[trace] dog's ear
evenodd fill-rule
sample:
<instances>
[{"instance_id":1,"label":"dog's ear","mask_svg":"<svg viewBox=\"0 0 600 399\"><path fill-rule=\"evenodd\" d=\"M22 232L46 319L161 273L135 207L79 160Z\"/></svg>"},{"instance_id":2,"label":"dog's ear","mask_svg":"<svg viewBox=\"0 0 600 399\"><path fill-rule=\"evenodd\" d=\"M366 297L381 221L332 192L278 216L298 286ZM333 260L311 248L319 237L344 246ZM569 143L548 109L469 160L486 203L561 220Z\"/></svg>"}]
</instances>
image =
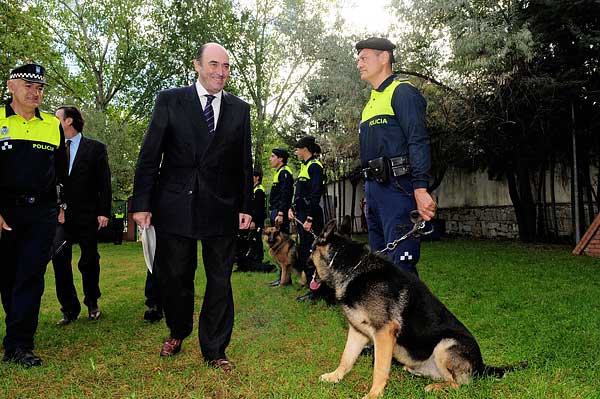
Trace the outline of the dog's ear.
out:
<instances>
[{"instance_id":1,"label":"dog's ear","mask_svg":"<svg viewBox=\"0 0 600 399\"><path fill-rule=\"evenodd\" d=\"M336 232L336 228L337 228L335 219L332 219L332 220L328 222L321 236L322 240L323 241L327 241L330 236L331 235Z\"/></svg>"}]
</instances>

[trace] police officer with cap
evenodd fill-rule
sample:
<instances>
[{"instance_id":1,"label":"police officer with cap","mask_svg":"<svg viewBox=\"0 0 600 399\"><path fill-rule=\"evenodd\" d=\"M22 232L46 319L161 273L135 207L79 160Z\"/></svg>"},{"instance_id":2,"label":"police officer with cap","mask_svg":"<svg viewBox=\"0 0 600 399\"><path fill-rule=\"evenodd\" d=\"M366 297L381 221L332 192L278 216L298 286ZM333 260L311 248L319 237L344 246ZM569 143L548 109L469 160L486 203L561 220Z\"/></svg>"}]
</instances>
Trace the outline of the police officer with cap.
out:
<instances>
[{"instance_id":1,"label":"police officer with cap","mask_svg":"<svg viewBox=\"0 0 600 399\"><path fill-rule=\"evenodd\" d=\"M291 207L294 190L294 181L291 168L287 165L289 154L285 148L274 148L269 158L270 166L276 170L273 176L272 186L269 197L270 221L272 226L279 226L281 231L289 235L289 226L290 222L287 216L287 212Z\"/></svg>"},{"instance_id":2,"label":"police officer with cap","mask_svg":"<svg viewBox=\"0 0 600 399\"><path fill-rule=\"evenodd\" d=\"M436 205L427 190L430 178L429 171L431 162L429 136L426 127L426 101L417 89L408 80L399 78L392 73L394 44L384 38L368 38L357 43L358 60L357 65L361 78L372 86L370 98L362 112L359 137L361 162L365 179L366 213L370 246L373 251L383 250L390 243L404 235L413 226L409 213L416 208L422 219L428 221L435 216ZM420 241L416 238L410 238L400 243L389 255L394 264L417 275L416 265L420 256Z\"/></svg>"},{"instance_id":3,"label":"police officer with cap","mask_svg":"<svg viewBox=\"0 0 600 399\"><path fill-rule=\"evenodd\" d=\"M45 69L39 64L26 64L11 71L7 85L12 97L0 109L0 250L2 266L0 270L0 292L6 316L6 334L3 340L4 352L3 361L11 361L26 367L41 365L41 359L33 353L34 337L37 327L41 299L44 288L44 277L58 220L64 221L64 214L57 204L59 198L57 187L64 181L67 171L67 158L63 133L59 121L54 115L40 111L45 81Z\"/></svg>"},{"instance_id":4,"label":"police officer with cap","mask_svg":"<svg viewBox=\"0 0 600 399\"><path fill-rule=\"evenodd\" d=\"M321 153L321 148L313 136L304 136L295 144L297 156L301 162L301 168L297 178L293 204L294 208L288 210L288 217L292 220L296 220L299 240L298 253L298 264L304 269L307 281L311 281L316 272L314 266L308 264L309 254L316 235L320 234L324 226L324 218L323 211L320 205L320 200L325 188L325 177L323 165L315 156ZM320 290L320 284L314 280L310 283L310 289L307 293L296 298L299 301L315 300L327 294L324 287Z\"/></svg>"}]
</instances>

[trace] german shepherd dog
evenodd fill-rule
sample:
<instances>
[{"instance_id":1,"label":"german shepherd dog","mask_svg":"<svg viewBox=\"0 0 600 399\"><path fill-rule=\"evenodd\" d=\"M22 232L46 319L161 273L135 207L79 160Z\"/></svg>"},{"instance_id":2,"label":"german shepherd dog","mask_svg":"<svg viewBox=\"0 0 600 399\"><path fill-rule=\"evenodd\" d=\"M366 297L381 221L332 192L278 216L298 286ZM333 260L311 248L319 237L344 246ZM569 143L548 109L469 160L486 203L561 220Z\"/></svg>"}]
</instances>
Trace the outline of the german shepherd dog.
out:
<instances>
[{"instance_id":1,"label":"german shepherd dog","mask_svg":"<svg viewBox=\"0 0 600 399\"><path fill-rule=\"evenodd\" d=\"M374 368L372 388L364 398L375 398L381 396L388 380L392 357L404 365L406 370L416 375L429 377L440 382L427 385L425 391L440 390L450 387L455 389L468 382L475 376L491 375L501 377L507 371L516 367L491 367L484 364L479 346L471 333L432 293L418 277L402 270L383 257L369 252L366 247L335 233L335 221L331 221L314 243L311 258L322 280L335 290L335 294L349 323L347 342L338 367L333 372L321 375L320 380L337 383L351 370L362 350L371 340L374 344Z\"/></svg>"},{"instance_id":2,"label":"german shepherd dog","mask_svg":"<svg viewBox=\"0 0 600 399\"><path fill-rule=\"evenodd\" d=\"M281 268L281 276L278 284L273 285L287 286L291 284L291 273L292 271L301 278L299 281L300 285L306 285L306 278L298 263L298 257L296 244L289 235L280 231L279 227L267 227L263 229L263 237L265 242L269 249L269 254Z\"/></svg>"}]
</instances>

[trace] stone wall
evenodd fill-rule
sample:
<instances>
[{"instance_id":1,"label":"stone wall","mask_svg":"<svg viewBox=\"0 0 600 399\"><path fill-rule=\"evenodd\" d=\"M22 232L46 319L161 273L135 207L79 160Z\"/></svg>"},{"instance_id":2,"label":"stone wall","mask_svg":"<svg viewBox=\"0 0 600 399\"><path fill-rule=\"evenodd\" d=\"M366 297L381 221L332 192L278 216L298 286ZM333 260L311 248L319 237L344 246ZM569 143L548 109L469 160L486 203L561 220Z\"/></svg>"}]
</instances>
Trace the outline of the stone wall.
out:
<instances>
[{"instance_id":1,"label":"stone wall","mask_svg":"<svg viewBox=\"0 0 600 399\"><path fill-rule=\"evenodd\" d=\"M451 235L459 235L483 238L497 238L516 239L519 237L518 230L518 226L513 206L489 206L482 207L440 208L437 213L437 218L444 221L445 233ZM568 236L572 234L572 228L570 204L557 204L556 211L558 222L558 236ZM551 210L548 208L546 213L548 218L552 217Z\"/></svg>"}]
</instances>

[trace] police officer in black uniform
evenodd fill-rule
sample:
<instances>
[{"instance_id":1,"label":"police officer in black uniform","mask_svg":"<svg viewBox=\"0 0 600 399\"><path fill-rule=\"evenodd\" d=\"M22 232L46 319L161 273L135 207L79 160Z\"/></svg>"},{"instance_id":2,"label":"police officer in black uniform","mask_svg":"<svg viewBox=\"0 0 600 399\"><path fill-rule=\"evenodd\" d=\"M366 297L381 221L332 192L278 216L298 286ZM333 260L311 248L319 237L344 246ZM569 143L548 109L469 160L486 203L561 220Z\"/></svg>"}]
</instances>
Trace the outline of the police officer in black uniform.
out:
<instances>
[{"instance_id":1,"label":"police officer in black uniform","mask_svg":"<svg viewBox=\"0 0 600 399\"><path fill-rule=\"evenodd\" d=\"M266 197L264 188L262 184L263 172L256 167L253 172L253 196L251 208L252 221L248 230L240 230L239 235L240 239L238 243L239 249L237 262L238 266L238 271L252 271L269 272L273 270L273 265L269 264L263 264L264 252L262 238L262 232L266 217Z\"/></svg>"},{"instance_id":2,"label":"police officer in black uniform","mask_svg":"<svg viewBox=\"0 0 600 399\"><path fill-rule=\"evenodd\" d=\"M320 200L324 190L325 177L323 165L314 155L321 153L321 149L312 136L303 136L296 144L296 153L301 162L301 168L297 178L293 204L293 209L289 209L288 214L290 220L296 220L299 239L298 256L298 262L303 268L308 282L310 282L315 272L315 267L307 265L311 247L316 235L318 236L324 227L324 218L323 211L320 205ZM318 299L322 291L311 283L311 288L307 293L296 298L299 301L313 300Z\"/></svg>"},{"instance_id":3,"label":"police officer in black uniform","mask_svg":"<svg viewBox=\"0 0 600 399\"><path fill-rule=\"evenodd\" d=\"M435 216L436 205L427 190L430 177L430 150L429 137L426 128L426 101L417 89L405 79L398 78L392 71L394 45L388 39L370 38L357 43L358 59L357 66L361 78L372 86L371 97L363 110L360 126L360 155L365 179L366 213L370 246L373 251L382 250L385 246L404 235L413 225L409 213L416 208L421 218L427 221ZM415 237L402 242L389 254L394 264L417 275L416 265L420 256L420 241Z\"/></svg>"},{"instance_id":4,"label":"police officer in black uniform","mask_svg":"<svg viewBox=\"0 0 600 399\"><path fill-rule=\"evenodd\" d=\"M274 174L271 190L269 197L270 221L272 226L278 225L282 231L289 235L289 229L290 221L288 218L288 211L291 207L294 190L294 181L291 168L287 165L289 154L287 150L283 148L274 148L269 158L270 166L276 170Z\"/></svg>"},{"instance_id":5,"label":"police officer in black uniform","mask_svg":"<svg viewBox=\"0 0 600 399\"><path fill-rule=\"evenodd\" d=\"M0 270L0 290L2 302L6 315L6 334L3 341L4 351L3 361L10 361L28 367L41 365L41 359L33 353L34 337L37 327L41 299L44 289L44 277L58 220L64 223L64 214L57 204L57 185L64 181L67 171L67 158L63 133L59 121L54 115L40 111L45 81L45 70L41 65L27 64L12 70L7 84L12 97L6 104L0 107L0 254L2 266Z\"/></svg>"},{"instance_id":6,"label":"police officer in black uniform","mask_svg":"<svg viewBox=\"0 0 600 399\"><path fill-rule=\"evenodd\" d=\"M122 245L122 242L124 226L125 213L123 211L122 207L118 207L117 211L113 217L113 230L114 236L113 243L116 245Z\"/></svg>"}]
</instances>

